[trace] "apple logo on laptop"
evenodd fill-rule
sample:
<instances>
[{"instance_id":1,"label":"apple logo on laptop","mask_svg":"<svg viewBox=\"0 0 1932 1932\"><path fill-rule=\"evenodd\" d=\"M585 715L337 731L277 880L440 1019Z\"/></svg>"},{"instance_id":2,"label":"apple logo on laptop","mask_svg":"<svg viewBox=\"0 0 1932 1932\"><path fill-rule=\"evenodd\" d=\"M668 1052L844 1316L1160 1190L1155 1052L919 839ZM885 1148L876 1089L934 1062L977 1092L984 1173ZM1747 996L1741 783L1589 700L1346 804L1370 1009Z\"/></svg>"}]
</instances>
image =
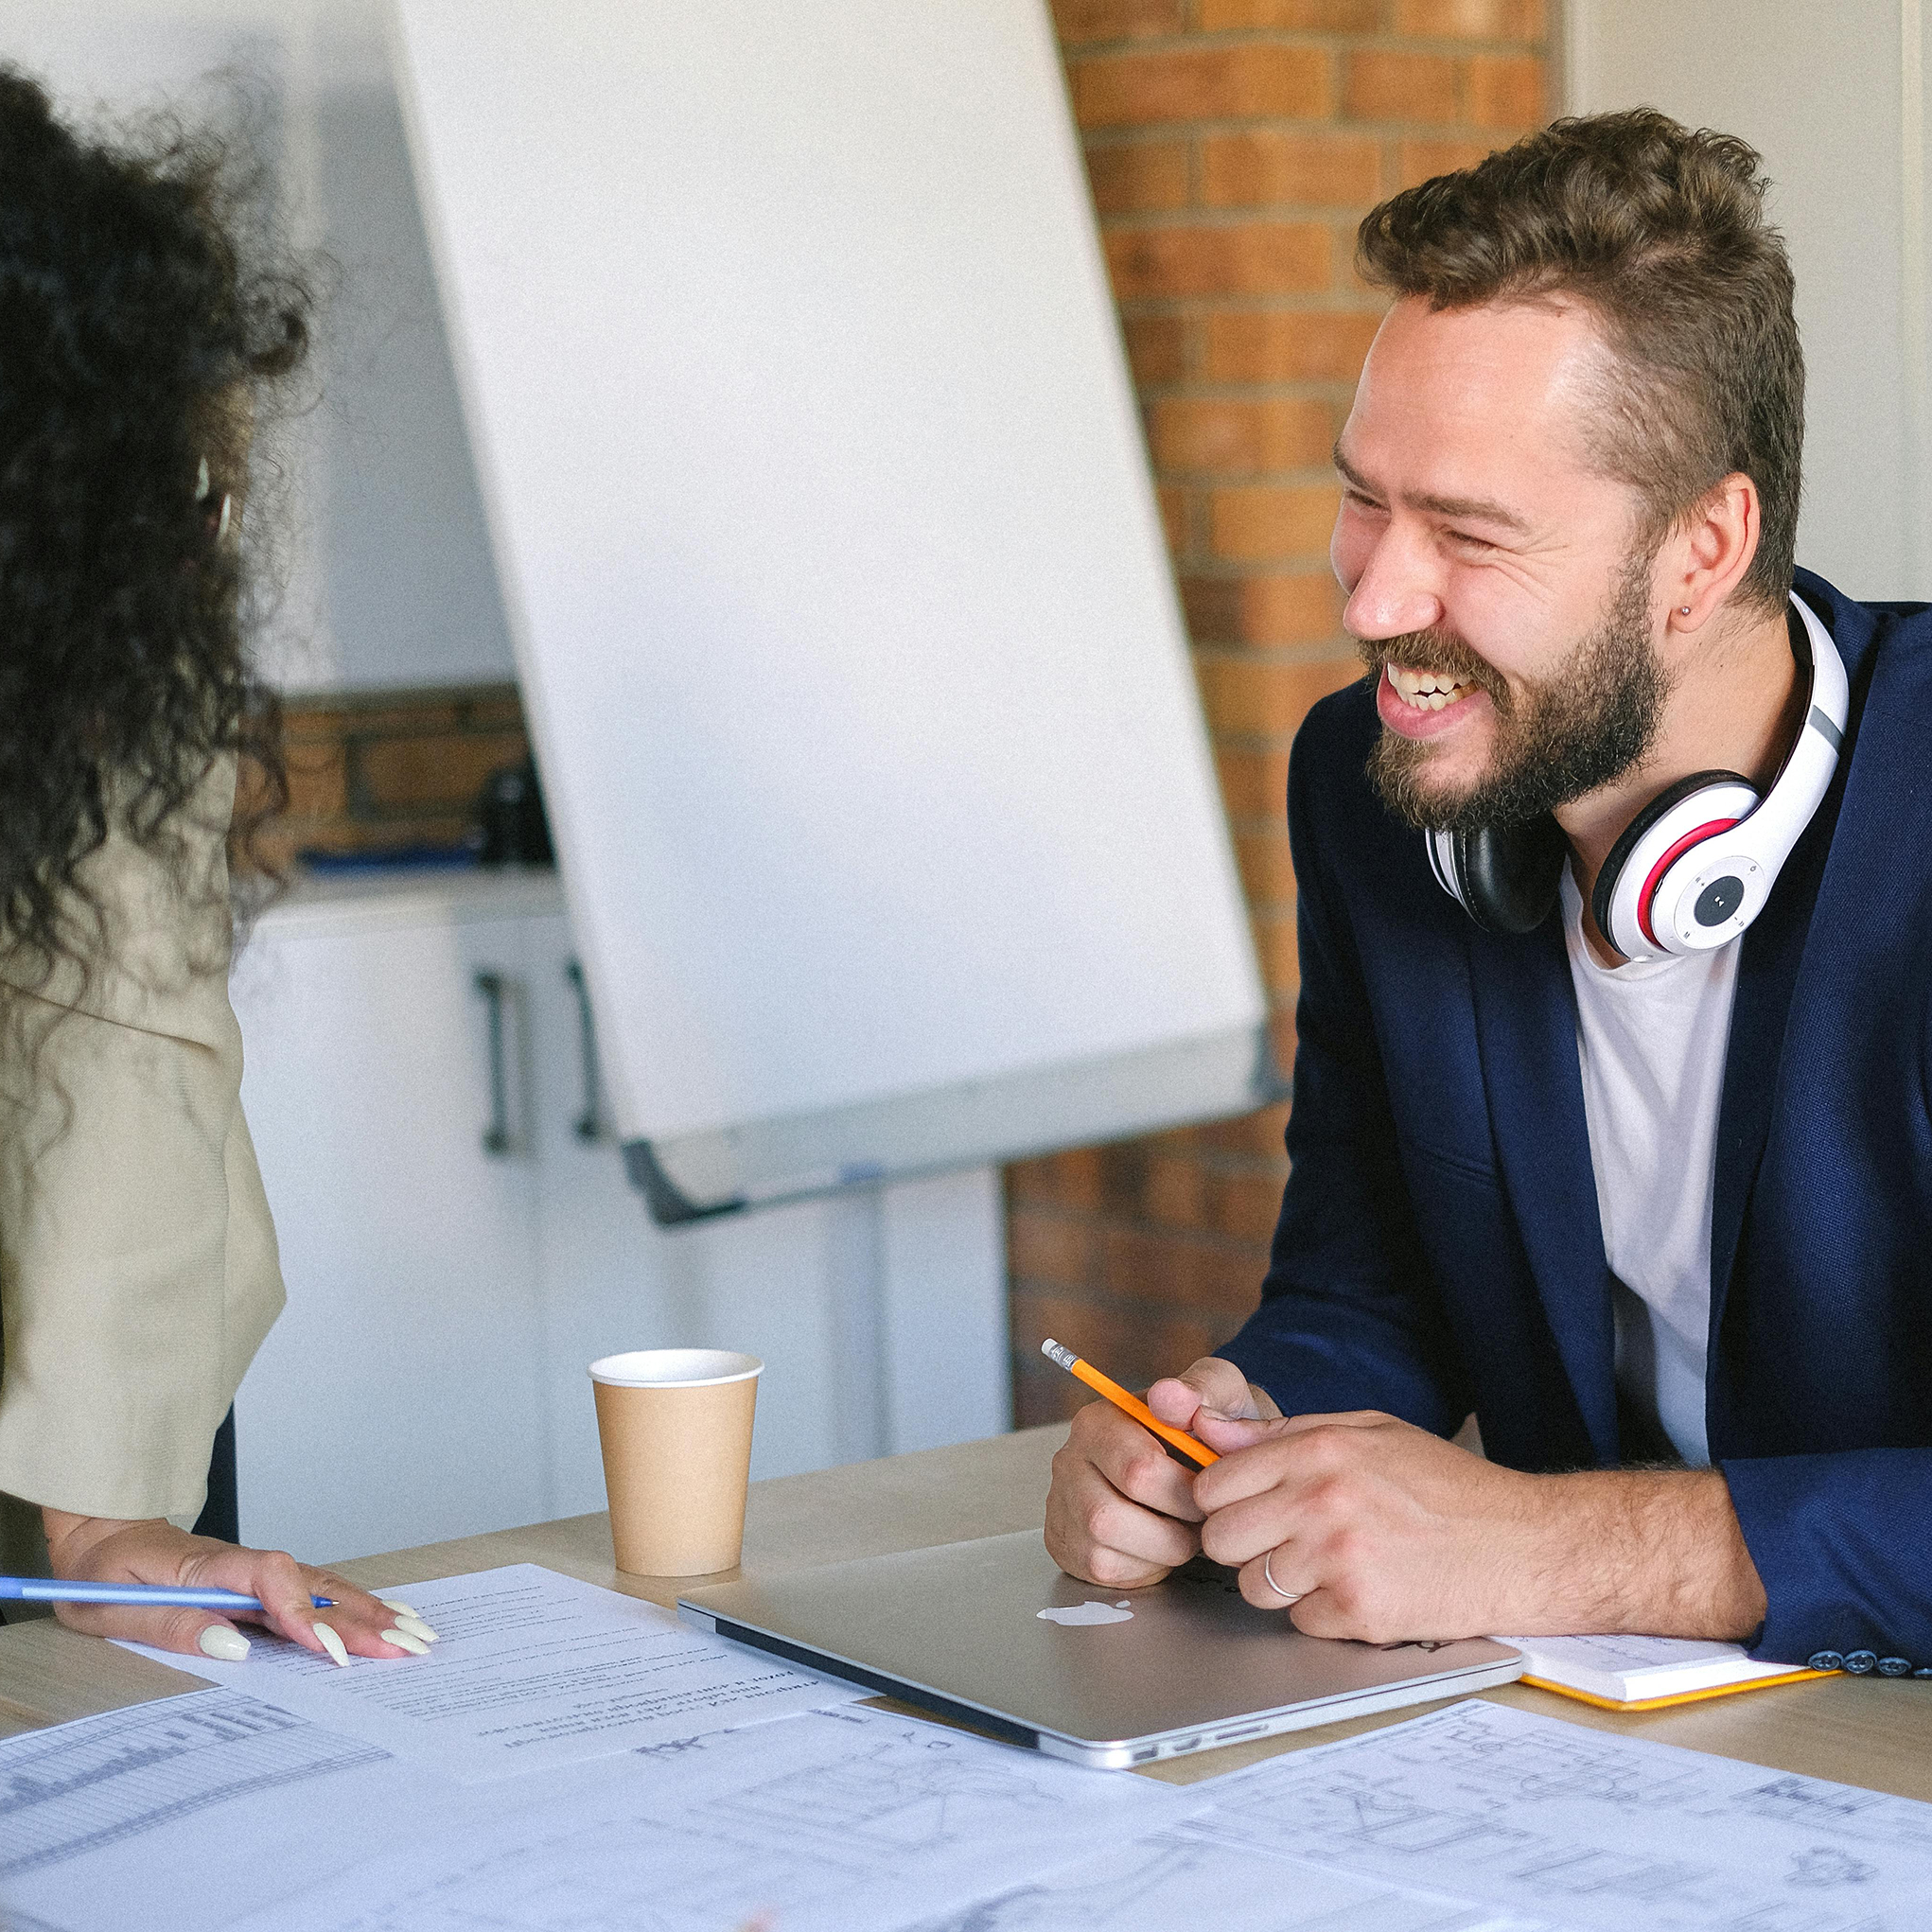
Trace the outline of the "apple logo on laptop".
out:
<instances>
[{"instance_id":1,"label":"apple logo on laptop","mask_svg":"<svg viewBox=\"0 0 1932 1932\"><path fill-rule=\"evenodd\" d=\"M1053 1622L1063 1626L1080 1626L1113 1624L1132 1620L1133 1613L1127 1600L1121 1600L1115 1605L1088 1600L1077 1606L1042 1608L1036 1614L1038 1618Z\"/></svg>"}]
</instances>

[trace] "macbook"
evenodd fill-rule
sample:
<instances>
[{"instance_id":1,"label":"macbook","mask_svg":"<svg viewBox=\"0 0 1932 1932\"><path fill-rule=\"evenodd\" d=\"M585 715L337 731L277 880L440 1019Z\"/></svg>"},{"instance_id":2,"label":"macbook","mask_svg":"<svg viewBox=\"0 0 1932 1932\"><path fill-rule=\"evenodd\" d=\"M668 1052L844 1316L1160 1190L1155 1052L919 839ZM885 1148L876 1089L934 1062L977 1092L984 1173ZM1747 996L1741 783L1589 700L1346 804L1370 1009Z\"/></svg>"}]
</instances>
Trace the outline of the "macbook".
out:
<instances>
[{"instance_id":1,"label":"macbook","mask_svg":"<svg viewBox=\"0 0 1932 1932\"><path fill-rule=\"evenodd\" d=\"M1200 1558L1157 1586L1128 1591L1085 1585L1061 1572L1035 1530L691 1590L677 1602L686 1622L1052 1755L1110 1769L1432 1699L1460 1695L1516 1678L1523 1667L1519 1652L1486 1639L1380 1645L1304 1636L1281 1614L1255 1609L1239 1596L1233 1572Z\"/></svg>"}]
</instances>

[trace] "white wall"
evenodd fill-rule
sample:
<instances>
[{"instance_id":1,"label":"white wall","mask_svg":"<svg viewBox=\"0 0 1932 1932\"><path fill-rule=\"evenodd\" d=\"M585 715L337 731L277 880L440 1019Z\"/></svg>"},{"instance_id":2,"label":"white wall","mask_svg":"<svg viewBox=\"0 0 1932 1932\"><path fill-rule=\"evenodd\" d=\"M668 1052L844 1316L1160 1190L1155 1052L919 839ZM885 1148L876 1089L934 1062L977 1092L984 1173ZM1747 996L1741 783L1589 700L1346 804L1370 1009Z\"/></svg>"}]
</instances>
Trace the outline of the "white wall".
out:
<instances>
[{"instance_id":1,"label":"white wall","mask_svg":"<svg viewBox=\"0 0 1932 1932\"><path fill-rule=\"evenodd\" d=\"M1789 241L1808 370L1806 487L1798 557L1854 596L1870 599L1932 596L1932 547L1926 543L1925 450L1932 445L1926 400L1923 89L1922 0L1572 0L1567 9L1568 104L1576 113L1649 103L1686 123L1740 134L1761 151L1773 184L1769 212Z\"/></svg>"},{"instance_id":2,"label":"white wall","mask_svg":"<svg viewBox=\"0 0 1932 1932\"><path fill-rule=\"evenodd\" d=\"M285 600L263 654L268 674L291 693L512 679L514 665L391 79L381 0L0 0L0 55L46 82L64 110L87 118L104 105L109 121L166 104L220 111L215 70L238 66L266 97L272 159L297 247L324 249L340 266L309 373L323 395L320 406L290 432Z\"/></svg>"}]
</instances>

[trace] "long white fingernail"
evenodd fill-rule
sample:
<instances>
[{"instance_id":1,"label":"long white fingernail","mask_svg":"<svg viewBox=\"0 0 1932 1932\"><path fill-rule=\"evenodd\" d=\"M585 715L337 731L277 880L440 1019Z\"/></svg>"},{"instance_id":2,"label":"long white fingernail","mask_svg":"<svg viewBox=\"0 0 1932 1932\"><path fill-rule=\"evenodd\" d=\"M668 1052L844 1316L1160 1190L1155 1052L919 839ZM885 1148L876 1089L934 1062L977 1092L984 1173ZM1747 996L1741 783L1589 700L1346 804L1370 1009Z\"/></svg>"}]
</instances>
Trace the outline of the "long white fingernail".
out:
<instances>
[{"instance_id":1,"label":"long white fingernail","mask_svg":"<svg viewBox=\"0 0 1932 1932\"><path fill-rule=\"evenodd\" d=\"M333 1626L325 1622L318 1621L311 1625L313 1632L326 1652L338 1666L346 1666L350 1660L342 1639Z\"/></svg>"},{"instance_id":2,"label":"long white fingernail","mask_svg":"<svg viewBox=\"0 0 1932 1932\"><path fill-rule=\"evenodd\" d=\"M439 1642L439 1634L422 1619L413 1614L398 1614L396 1621L398 1626L429 1642Z\"/></svg>"},{"instance_id":3,"label":"long white fingernail","mask_svg":"<svg viewBox=\"0 0 1932 1932\"><path fill-rule=\"evenodd\" d=\"M212 1625L202 1630L198 1640L198 1646L202 1653L212 1659L227 1661L240 1661L248 1657L251 1647L249 1640L231 1626Z\"/></svg>"},{"instance_id":4,"label":"long white fingernail","mask_svg":"<svg viewBox=\"0 0 1932 1932\"><path fill-rule=\"evenodd\" d=\"M411 1606L399 1600L378 1596L377 1600L399 1616L418 1617L419 1613Z\"/></svg>"},{"instance_id":5,"label":"long white fingernail","mask_svg":"<svg viewBox=\"0 0 1932 1932\"><path fill-rule=\"evenodd\" d=\"M429 1644L400 1627L391 1627L379 1633L383 1641L415 1655L429 1655Z\"/></svg>"}]
</instances>

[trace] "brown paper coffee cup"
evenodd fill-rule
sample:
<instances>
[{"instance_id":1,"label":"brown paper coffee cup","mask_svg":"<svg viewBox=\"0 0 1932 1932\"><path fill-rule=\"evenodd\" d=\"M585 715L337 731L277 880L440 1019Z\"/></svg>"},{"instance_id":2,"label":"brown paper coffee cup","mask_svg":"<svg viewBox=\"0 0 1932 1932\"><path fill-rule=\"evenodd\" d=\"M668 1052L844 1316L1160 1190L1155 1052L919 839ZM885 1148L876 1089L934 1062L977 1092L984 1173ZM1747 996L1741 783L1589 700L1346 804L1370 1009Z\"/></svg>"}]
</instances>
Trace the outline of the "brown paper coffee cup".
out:
<instances>
[{"instance_id":1,"label":"brown paper coffee cup","mask_svg":"<svg viewBox=\"0 0 1932 1932\"><path fill-rule=\"evenodd\" d=\"M682 1576L728 1571L740 1561L757 1383L764 1363L753 1356L717 1349L658 1349L609 1356L590 1363L617 1569L629 1574Z\"/></svg>"}]
</instances>

